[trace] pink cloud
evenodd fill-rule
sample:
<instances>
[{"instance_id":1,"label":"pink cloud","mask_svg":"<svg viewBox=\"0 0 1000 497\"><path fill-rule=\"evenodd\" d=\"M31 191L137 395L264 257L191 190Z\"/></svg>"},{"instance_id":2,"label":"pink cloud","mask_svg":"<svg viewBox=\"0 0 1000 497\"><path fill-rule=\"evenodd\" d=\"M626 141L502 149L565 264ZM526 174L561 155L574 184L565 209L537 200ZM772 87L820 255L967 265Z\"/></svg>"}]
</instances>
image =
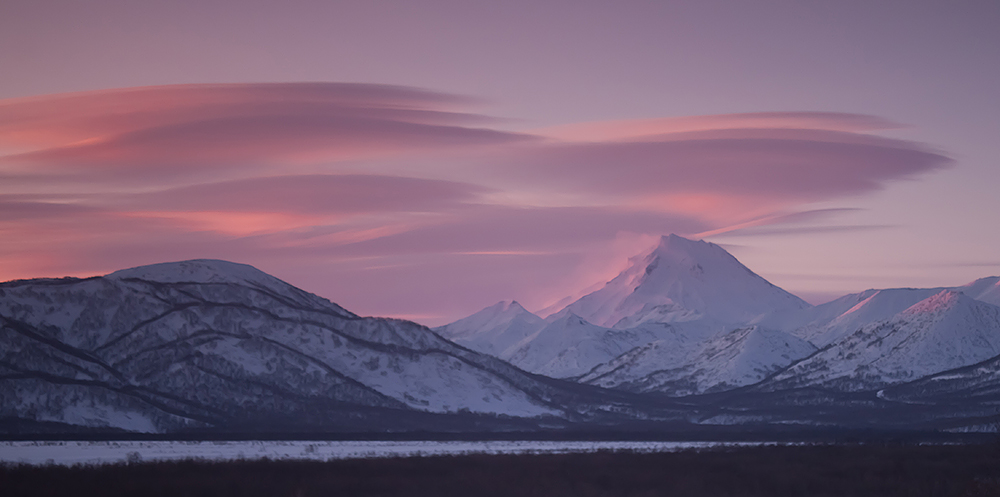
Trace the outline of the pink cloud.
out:
<instances>
[{"instance_id":1,"label":"pink cloud","mask_svg":"<svg viewBox=\"0 0 1000 497\"><path fill-rule=\"evenodd\" d=\"M0 223L21 222L49 218L63 219L71 217L83 217L99 213L102 209L91 206L83 206L72 203L46 201L32 196L10 195L0 195Z\"/></svg>"},{"instance_id":2,"label":"pink cloud","mask_svg":"<svg viewBox=\"0 0 1000 497\"><path fill-rule=\"evenodd\" d=\"M592 123L524 134L503 130L485 116L460 112L475 101L450 95L383 85L303 84L150 87L0 101L0 178L0 278L100 274L127 266L192 258L219 258L249 263L365 314L437 314L441 323L503 298L517 298L538 308L612 273L615 268L597 255L633 253L640 240L671 232L690 235L742 231L755 234L870 229L834 223L837 211L802 211L807 204L874 191L892 182L948 167L951 160L920 145L870 134L896 125L878 117L830 113L763 113ZM350 174L328 174L336 168L296 166L349 160Z\"/></svg>"},{"instance_id":3,"label":"pink cloud","mask_svg":"<svg viewBox=\"0 0 1000 497\"><path fill-rule=\"evenodd\" d=\"M859 114L824 112L759 112L755 113L729 114L648 119L604 121L577 123L535 130L536 134L565 141L593 141L598 142L643 140L653 136L690 132L735 129L813 129L833 131L859 132L899 128L903 126L878 117Z\"/></svg>"},{"instance_id":4,"label":"pink cloud","mask_svg":"<svg viewBox=\"0 0 1000 497\"><path fill-rule=\"evenodd\" d=\"M545 182L564 190L626 195L653 195L667 193L711 193L799 201L813 201L876 190L889 181L902 179L950 166L950 159L914 143L868 135L823 130L758 129L754 130L720 130L664 136L652 141L558 144L540 146L517 152L490 163L494 170L534 182Z\"/></svg>"},{"instance_id":5,"label":"pink cloud","mask_svg":"<svg viewBox=\"0 0 1000 497\"><path fill-rule=\"evenodd\" d=\"M532 255L582 250L591 245L614 239L618 232L659 233L671 232L693 233L703 230L707 225L690 217L606 207L519 207L488 205L468 205L442 214L436 221L409 231L343 246L337 249L338 253L351 256L372 255L384 256L405 254L442 253Z\"/></svg>"},{"instance_id":6,"label":"pink cloud","mask_svg":"<svg viewBox=\"0 0 1000 497\"><path fill-rule=\"evenodd\" d=\"M377 175L301 175L289 176L260 177L188 186L141 194L121 196L118 200L124 207L131 208L197 211L239 211L311 214L390 212L431 212L474 201L489 189L475 185L448 181Z\"/></svg>"},{"instance_id":7,"label":"pink cloud","mask_svg":"<svg viewBox=\"0 0 1000 497\"><path fill-rule=\"evenodd\" d=\"M22 268L45 266L23 262L37 254L61 254L58 258L45 257L45 261L62 260L55 268L89 267L108 271L128 261L138 264L149 262L151 254L191 254L192 258L207 250L225 257L248 256L255 259L280 249L294 254L315 251L330 253L330 248L414 229L427 223L427 214L455 211L487 189L463 183L399 177L364 175L310 175L257 178L211 183L138 194L31 195L27 194L0 194L0 231L8 241L0 248L0 279L27 277ZM414 217L398 216L414 212Z\"/></svg>"},{"instance_id":8,"label":"pink cloud","mask_svg":"<svg viewBox=\"0 0 1000 497\"><path fill-rule=\"evenodd\" d=\"M567 284L579 285L577 275L589 252L624 231L649 232L691 232L706 226L696 221L659 214L600 208L545 208L507 207L462 203L460 194L450 206L439 200L434 209L413 218L394 216L359 217L355 222L323 217L324 212L345 214L335 210L311 212L308 205L243 210L238 198L221 200L219 206L232 208L224 212L200 209L178 212L165 208L186 205L185 197L197 204L211 197L212 188L205 188L202 197L170 196L177 202L164 202L164 210L98 209L83 205L67 206L46 216L23 216L15 222L0 223L0 229L22 235L8 240L0 254L1 279L46 275L51 276L101 274L122 267L163 261L206 257L227 259L250 263L281 276L366 313L374 313L380 305L388 313L415 313L435 300L447 304L449 314L466 305L480 305L484 299L518 297L528 305L545 305L565 292ZM346 214L376 214L399 208L397 199L389 199L386 205L370 204L366 213L352 207ZM514 291L518 281L536 283L530 292ZM33 207L44 212L50 205L38 201ZM224 187L252 185L257 186L254 182L235 182ZM264 190L247 189L248 199ZM404 299L402 294L424 288ZM396 284L381 286L394 278ZM476 281L477 291L469 291Z\"/></svg>"},{"instance_id":9,"label":"pink cloud","mask_svg":"<svg viewBox=\"0 0 1000 497\"><path fill-rule=\"evenodd\" d=\"M290 162L304 163L390 156L405 152L517 142L530 137L491 129L466 126L488 122L486 117L452 112L449 108L468 103L469 99L413 89L378 85L317 84L262 84L194 85L138 88L0 101L0 145L21 152L5 157L5 163L38 167L118 169L179 169Z\"/></svg>"},{"instance_id":10,"label":"pink cloud","mask_svg":"<svg viewBox=\"0 0 1000 497\"><path fill-rule=\"evenodd\" d=\"M274 83L270 84L211 84L138 87L0 100L0 135L3 143L25 146L48 147L108 135L209 118L238 117L289 112L319 115L333 111L348 115L371 115L391 118L408 115L422 116L409 121L436 121L441 122L482 121L480 116L456 114L448 110L478 103L475 99L411 88L388 85L336 83Z\"/></svg>"}]
</instances>

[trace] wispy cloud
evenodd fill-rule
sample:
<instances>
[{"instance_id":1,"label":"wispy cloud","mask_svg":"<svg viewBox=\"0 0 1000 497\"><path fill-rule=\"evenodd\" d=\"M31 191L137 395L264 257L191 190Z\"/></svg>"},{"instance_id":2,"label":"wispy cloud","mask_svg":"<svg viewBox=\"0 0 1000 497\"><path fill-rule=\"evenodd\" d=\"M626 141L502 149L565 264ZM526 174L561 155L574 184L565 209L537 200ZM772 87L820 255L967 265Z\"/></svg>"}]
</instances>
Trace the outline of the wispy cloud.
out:
<instances>
[{"instance_id":1,"label":"wispy cloud","mask_svg":"<svg viewBox=\"0 0 1000 497\"><path fill-rule=\"evenodd\" d=\"M526 140L528 136L475 126L489 120L482 116L447 111L467 100L460 97L392 86L331 84L311 84L254 84L170 86L115 90L0 102L0 146L21 152L7 155L2 162L23 168L77 171L82 168L173 175L196 169L325 162L390 156L422 150L509 143Z\"/></svg>"},{"instance_id":2,"label":"wispy cloud","mask_svg":"<svg viewBox=\"0 0 1000 497\"><path fill-rule=\"evenodd\" d=\"M879 117L859 114L824 112L759 112L755 113L728 114L647 119L604 121L578 123L535 130L536 134L564 141L640 141L653 137L671 134L732 129L818 129L830 131L862 132L901 128L901 125Z\"/></svg>"},{"instance_id":3,"label":"wispy cloud","mask_svg":"<svg viewBox=\"0 0 1000 497\"><path fill-rule=\"evenodd\" d=\"M662 136L655 140L628 142L556 144L518 151L493 163L493 167L529 181L545 182L557 188L601 194L640 195L658 195L674 193L714 193L752 198L775 198L796 202L813 201L877 190L888 182L947 167L951 160L914 143L846 132L808 129L757 129L753 130L723 130Z\"/></svg>"},{"instance_id":4,"label":"wispy cloud","mask_svg":"<svg viewBox=\"0 0 1000 497\"><path fill-rule=\"evenodd\" d=\"M479 196L492 190L476 185L448 181L377 175L328 175L313 175L257 177L174 188L148 193L109 197L110 201L128 208L151 209L171 209L220 211L283 212L305 214L351 214L381 212L433 212L476 201Z\"/></svg>"},{"instance_id":5,"label":"wispy cloud","mask_svg":"<svg viewBox=\"0 0 1000 497\"><path fill-rule=\"evenodd\" d=\"M452 316L487 301L513 297L538 307L577 290L583 279L610 277L615 265L595 264L596 253L621 255L658 234L780 234L881 228L835 222L843 210L813 210L809 204L876 191L890 183L951 166L949 158L922 145L873 134L899 126L880 117L820 112L779 112L587 123L530 131L506 129L503 121L467 110L483 104L471 98L382 84L276 84L185 85L124 89L0 101L0 272L0 279L46 275L99 273L130 265L199 257L216 257L253 263L364 312Z\"/></svg>"}]
</instances>

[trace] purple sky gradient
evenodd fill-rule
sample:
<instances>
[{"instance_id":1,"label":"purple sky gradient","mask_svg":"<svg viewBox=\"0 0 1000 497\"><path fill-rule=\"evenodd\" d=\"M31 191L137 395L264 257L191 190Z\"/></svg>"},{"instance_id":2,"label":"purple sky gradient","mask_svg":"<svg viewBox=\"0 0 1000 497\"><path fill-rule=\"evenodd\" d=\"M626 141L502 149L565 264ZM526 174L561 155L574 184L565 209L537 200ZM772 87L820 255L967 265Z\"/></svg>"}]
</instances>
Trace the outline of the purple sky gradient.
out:
<instances>
[{"instance_id":1,"label":"purple sky gradient","mask_svg":"<svg viewBox=\"0 0 1000 497\"><path fill-rule=\"evenodd\" d=\"M132 265L207 256L248 263L363 314L405 316L438 325L511 297L535 311L616 273L626 259L668 231L721 243L761 276L814 302L871 287L955 285L1000 272L1000 166L1000 101L994 88L1000 77L1000 3L981 2L521 2L165 2L9 0L0 11L0 278L101 274Z\"/></svg>"}]
</instances>

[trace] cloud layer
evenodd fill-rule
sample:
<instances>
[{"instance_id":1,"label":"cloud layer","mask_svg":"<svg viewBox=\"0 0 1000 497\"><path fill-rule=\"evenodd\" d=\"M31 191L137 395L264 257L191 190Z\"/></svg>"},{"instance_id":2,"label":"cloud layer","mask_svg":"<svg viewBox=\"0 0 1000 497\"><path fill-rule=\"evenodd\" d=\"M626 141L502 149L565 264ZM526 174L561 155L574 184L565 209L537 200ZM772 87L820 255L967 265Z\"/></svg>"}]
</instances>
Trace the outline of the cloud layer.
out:
<instances>
[{"instance_id":1,"label":"cloud layer","mask_svg":"<svg viewBox=\"0 0 1000 497\"><path fill-rule=\"evenodd\" d=\"M211 256L251 263L363 313L423 315L431 325L461 316L501 298L517 298L538 309L617 269L599 259L636 253L653 235L715 233L756 226L757 233L855 228L785 226L811 216L809 204L873 192L890 183L950 166L949 158L924 146L872 133L897 126L882 118L861 115L813 112L759 113L578 124L532 131L503 128L503 121L466 111L483 103L464 97L390 85L316 84L188 85L125 89L0 101L0 255L1 279L104 273L130 265Z\"/></svg>"},{"instance_id":2,"label":"cloud layer","mask_svg":"<svg viewBox=\"0 0 1000 497\"><path fill-rule=\"evenodd\" d=\"M516 142L527 137L497 130L468 126L487 120L480 116L449 111L468 99L419 90L380 85L299 84L217 85L186 85L114 90L0 102L0 147L22 151L5 157L4 163L42 169L76 170L80 168L175 173L194 169L290 163L313 163L389 156L421 150Z\"/></svg>"},{"instance_id":3,"label":"cloud layer","mask_svg":"<svg viewBox=\"0 0 1000 497\"><path fill-rule=\"evenodd\" d=\"M907 142L821 129L774 129L732 130L728 129L663 135L659 139L618 143L567 144L536 148L496 166L531 181L561 183L569 190L650 195L662 193L698 192L785 198L793 200L806 201L876 190L887 181L904 178L943 167L949 163L947 158Z\"/></svg>"}]
</instances>

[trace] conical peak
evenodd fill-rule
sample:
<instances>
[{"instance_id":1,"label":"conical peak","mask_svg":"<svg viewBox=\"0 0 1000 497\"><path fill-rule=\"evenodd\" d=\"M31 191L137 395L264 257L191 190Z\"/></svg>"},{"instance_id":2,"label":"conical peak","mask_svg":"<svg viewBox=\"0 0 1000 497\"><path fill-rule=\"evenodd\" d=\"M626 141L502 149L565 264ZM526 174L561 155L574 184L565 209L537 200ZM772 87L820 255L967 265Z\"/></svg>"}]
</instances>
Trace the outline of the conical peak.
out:
<instances>
[{"instance_id":1,"label":"conical peak","mask_svg":"<svg viewBox=\"0 0 1000 497\"><path fill-rule=\"evenodd\" d=\"M769 312L790 309L801 309L809 307L807 303L773 285L754 273L720 246L704 241L693 241L674 234L660 237L659 244L651 251L630 259L630 266L600 289L581 298L564 308L577 314L595 325L607 327L617 326L621 323L656 322L672 322L679 319L687 320L696 315L727 323L747 322Z\"/></svg>"},{"instance_id":2,"label":"conical peak","mask_svg":"<svg viewBox=\"0 0 1000 497\"><path fill-rule=\"evenodd\" d=\"M705 254L717 254L726 251L715 244L701 240L692 240L673 234L662 236L659 242L647 259L653 260L658 256L671 256L675 257L682 256L697 258Z\"/></svg>"},{"instance_id":3,"label":"conical peak","mask_svg":"<svg viewBox=\"0 0 1000 497\"><path fill-rule=\"evenodd\" d=\"M670 234L661 236L656 250L658 251L663 249L667 250L674 249L682 249L694 246L709 244L703 240L694 241L672 233Z\"/></svg>"},{"instance_id":4,"label":"conical peak","mask_svg":"<svg viewBox=\"0 0 1000 497\"><path fill-rule=\"evenodd\" d=\"M661 243L666 242L671 242L675 241L691 243L697 243L695 241L678 235L674 233L669 233L671 234L661 236ZM703 242L703 240L698 240L697 242Z\"/></svg>"},{"instance_id":5,"label":"conical peak","mask_svg":"<svg viewBox=\"0 0 1000 497\"><path fill-rule=\"evenodd\" d=\"M703 274L707 269L716 272L732 272L739 268L739 273L750 272L730 254L718 245L702 240L695 241L673 234L660 237L660 243L642 258L632 260L633 266L639 266L643 274L633 270L636 275L645 280L651 277L655 271L661 275L653 278L674 278L678 276L677 271L688 273L694 278L701 279ZM669 268L666 272L656 270L662 267Z\"/></svg>"},{"instance_id":6,"label":"conical peak","mask_svg":"<svg viewBox=\"0 0 1000 497\"><path fill-rule=\"evenodd\" d=\"M529 312L515 300L503 300L483 310L489 310L498 313L514 313Z\"/></svg>"},{"instance_id":7,"label":"conical peak","mask_svg":"<svg viewBox=\"0 0 1000 497\"><path fill-rule=\"evenodd\" d=\"M485 308L482 310L504 310L508 309L513 302L512 300L501 300L496 303Z\"/></svg>"}]
</instances>

